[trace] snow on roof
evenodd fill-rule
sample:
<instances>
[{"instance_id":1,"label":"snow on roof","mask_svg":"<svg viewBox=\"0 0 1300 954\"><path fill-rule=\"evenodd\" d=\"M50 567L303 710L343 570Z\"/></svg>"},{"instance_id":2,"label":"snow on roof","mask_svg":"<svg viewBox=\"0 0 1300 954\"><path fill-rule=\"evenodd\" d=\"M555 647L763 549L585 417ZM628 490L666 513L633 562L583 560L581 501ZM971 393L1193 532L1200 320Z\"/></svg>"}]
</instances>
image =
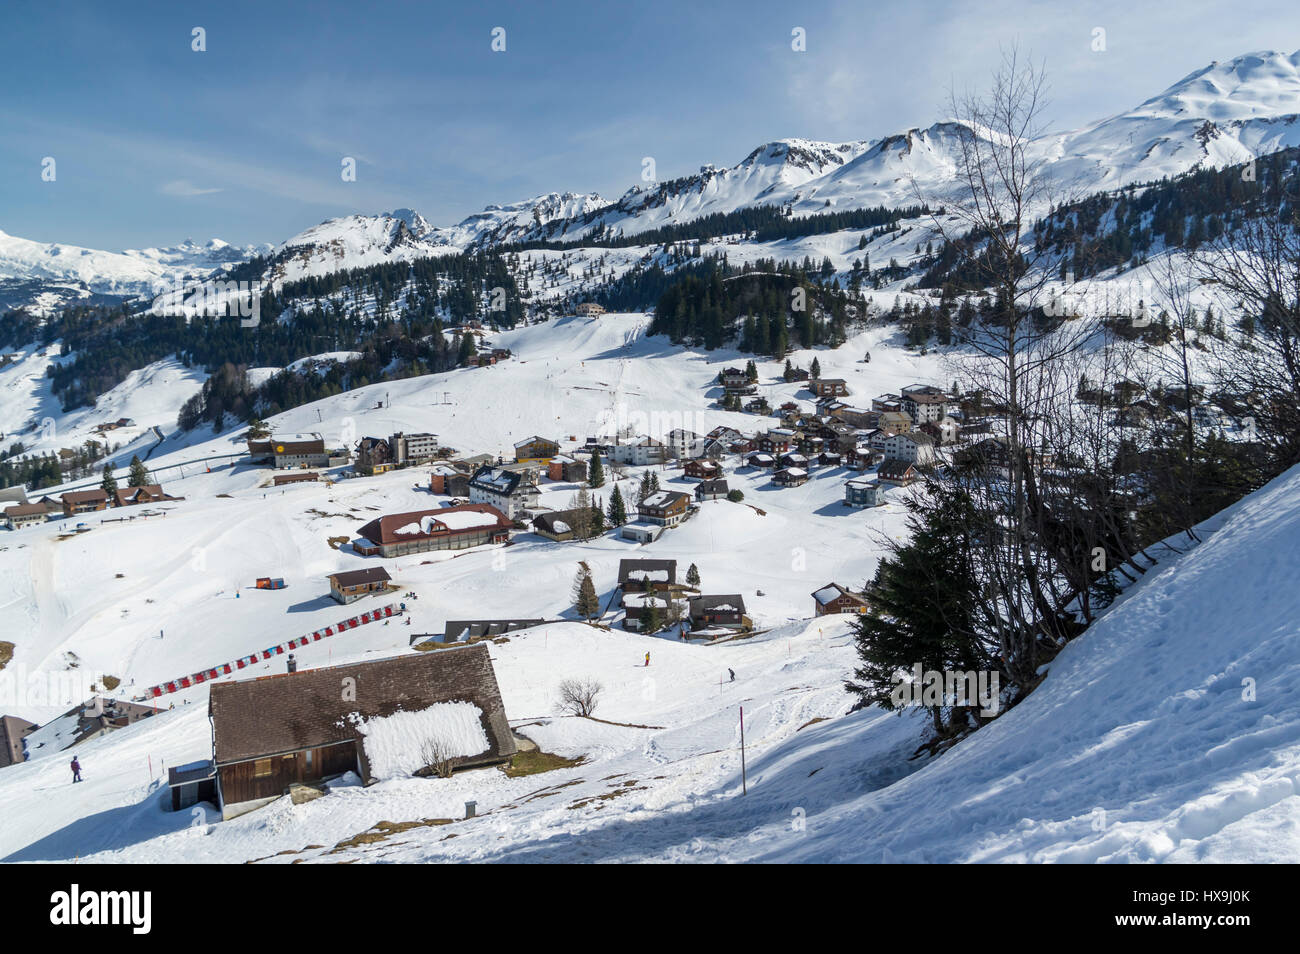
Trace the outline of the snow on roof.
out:
<instances>
[{"instance_id":1,"label":"snow on roof","mask_svg":"<svg viewBox=\"0 0 1300 954\"><path fill-rule=\"evenodd\" d=\"M815 598L820 603L827 603L835 599L841 595L839 588L833 585L829 585L813 593Z\"/></svg>"},{"instance_id":2,"label":"snow on roof","mask_svg":"<svg viewBox=\"0 0 1300 954\"><path fill-rule=\"evenodd\" d=\"M322 439L320 433L292 433L288 434L276 434L268 439L273 443L293 443L314 441Z\"/></svg>"},{"instance_id":3,"label":"snow on roof","mask_svg":"<svg viewBox=\"0 0 1300 954\"><path fill-rule=\"evenodd\" d=\"M679 492L673 491L659 491L641 501L642 506L655 507L664 507L675 499L684 495Z\"/></svg>"},{"instance_id":4,"label":"snow on roof","mask_svg":"<svg viewBox=\"0 0 1300 954\"><path fill-rule=\"evenodd\" d=\"M498 521L496 514L473 510L450 509L446 512L442 512L424 515L419 520L408 523L394 530L395 534L430 534L444 527L453 531L470 529L483 526L494 526Z\"/></svg>"},{"instance_id":5,"label":"snow on roof","mask_svg":"<svg viewBox=\"0 0 1300 954\"><path fill-rule=\"evenodd\" d=\"M785 470L785 473L789 476L796 477L805 476L807 475L807 471L801 468L795 467L790 467Z\"/></svg>"},{"instance_id":6,"label":"snow on roof","mask_svg":"<svg viewBox=\"0 0 1300 954\"><path fill-rule=\"evenodd\" d=\"M435 757L449 758L479 755L489 749L490 743L482 725L482 711L471 702L434 703L426 709L415 711L398 711L386 717L375 717L357 723L356 728L363 737L363 744L372 777L377 779L406 777L431 764Z\"/></svg>"},{"instance_id":7,"label":"snow on roof","mask_svg":"<svg viewBox=\"0 0 1300 954\"><path fill-rule=\"evenodd\" d=\"M633 570L628 572L627 579L643 582L662 582L667 583L669 578L668 570Z\"/></svg>"},{"instance_id":8,"label":"snow on roof","mask_svg":"<svg viewBox=\"0 0 1300 954\"><path fill-rule=\"evenodd\" d=\"M652 597L648 594L636 593L632 593L625 596L623 600L624 607L637 609L646 607L653 604L654 606L664 609L668 607L668 600L658 596Z\"/></svg>"}]
</instances>

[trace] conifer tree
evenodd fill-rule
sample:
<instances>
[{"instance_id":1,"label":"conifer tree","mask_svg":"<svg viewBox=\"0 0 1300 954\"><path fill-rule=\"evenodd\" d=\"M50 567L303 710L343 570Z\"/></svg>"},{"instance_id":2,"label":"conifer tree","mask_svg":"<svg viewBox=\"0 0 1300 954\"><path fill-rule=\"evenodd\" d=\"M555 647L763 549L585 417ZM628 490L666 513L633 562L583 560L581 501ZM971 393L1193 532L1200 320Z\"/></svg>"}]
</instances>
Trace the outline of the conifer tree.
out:
<instances>
[{"instance_id":1,"label":"conifer tree","mask_svg":"<svg viewBox=\"0 0 1300 954\"><path fill-rule=\"evenodd\" d=\"M111 463L107 462L103 466L101 487L107 495L111 498L115 495L118 489L117 483L113 475L113 469Z\"/></svg>"},{"instance_id":2,"label":"conifer tree","mask_svg":"<svg viewBox=\"0 0 1300 954\"><path fill-rule=\"evenodd\" d=\"M599 488L603 486L605 482L605 478L603 466L600 456L599 451L593 451L592 455L591 464L589 469L588 482L592 488Z\"/></svg>"},{"instance_id":3,"label":"conifer tree","mask_svg":"<svg viewBox=\"0 0 1300 954\"><path fill-rule=\"evenodd\" d=\"M128 482L130 487L142 487L148 484L148 474L145 466L138 455L133 455L130 465L129 478Z\"/></svg>"},{"instance_id":4,"label":"conifer tree","mask_svg":"<svg viewBox=\"0 0 1300 954\"><path fill-rule=\"evenodd\" d=\"M686 582L688 586L698 589L701 582L700 574L696 565L692 563L689 568L686 575Z\"/></svg>"},{"instance_id":5,"label":"conifer tree","mask_svg":"<svg viewBox=\"0 0 1300 954\"><path fill-rule=\"evenodd\" d=\"M642 632L647 633L656 633L663 627L663 618L657 604L657 592L652 583L646 593L646 597L641 614Z\"/></svg>"},{"instance_id":6,"label":"conifer tree","mask_svg":"<svg viewBox=\"0 0 1300 954\"><path fill-rule=\"evenodd\" d=\"M627 522L627 515L625 502L618 484L615 483L608 509L608 517L611 527L619 527Z\"/></svg>"},{"instance_id":7,"label":"conifer tree","mask_svg":"<svg viewBox=\"0 0 1300 954\"><path fill-rule=\"evenodd\" d=\"M594 586L590 568L584 560L578 563L578 568L573 587L573 597L575 610L584 620L591 620L600 614L599 598Z\"/></svg>"}]
</instances>

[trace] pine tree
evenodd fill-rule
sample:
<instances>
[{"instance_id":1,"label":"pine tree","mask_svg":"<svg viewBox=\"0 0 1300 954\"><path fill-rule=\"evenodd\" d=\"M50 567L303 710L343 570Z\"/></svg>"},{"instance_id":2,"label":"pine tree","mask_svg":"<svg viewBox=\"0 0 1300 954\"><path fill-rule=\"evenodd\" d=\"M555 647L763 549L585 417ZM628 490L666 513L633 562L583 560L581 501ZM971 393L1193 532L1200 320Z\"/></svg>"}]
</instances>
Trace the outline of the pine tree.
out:
<instances>
[{"instance_id":1,"label":"pine tree","mask_svg":"<svg viewBox=\"0 0 1300 954\"><path fill-rule=\"evenodd\" d=\"M594 450L592 454L591 464L589 469L588 482L592 488L599 488L604 486L605 480L603 465L600 456L599 452Z\"/></svg>"},{"instance_id":2,"label":"pine tree","mask_svg":"<svg viewBox=\"0 0 1300 954\"><path fill-rule=\"evenodd\" d=\"M651 470L645 470L642 475L638 500L643 501L647 498L655 493L659 490L659 485L657 475Z\"/></svg>"},{"instance_id":3,"label":"pine tree","mask_svg":"<svg viewBox=\"0 0 1300 954\"><path fill-rule=\"evenodd\" d=\"M657 604L657 592L652 584L646 593L646 597L641 614L642 632L647 633L656 633L663 627L663 618Z\"/></svg>"},{"instance_id":4,"label":"pine tree","mask_svg":"<svg viewBox=\"0 0 1300 954\"><path fill-rule=\"evenodd\" d=\"M110 498L114 497L118 489L117 483L113 475L113 469L111 463L106 462L103 468L102 475L101 487Z\"/></svg>"},{"instance_id":5,"label":"pine tree","mask_svg":"<svg viewBox=\"0 0 1300 954\"><path fill-rule=\"evenodd\" d=\"M133 455L130 465L129 478L128 482L130 487L142 487L148 484L148 474L145 466L138 455Z\"/></svg>"},{"instance_id":6,"label":"pine tree","mask_svg":"<svg viewBox=\"0 0 1300 954\"><path fill-rule=\"evenodd\" d=\"M608 517L611 527L619 527L627 522L627 515L625 502L618 484L615 483L608 509Z\"/></svg>"},{"instance_id":7,"label":"pine tree","mask_svg":"<svg viewBox=\"0 0 1300 954\"><path fill-rule=\"evenodd\" d=\"M701 582L700 574L696 565L692 563L689 568L686 575L686 581L687 585L698 590Z\"/></svg>"},{"instance_id":8,"label":"pine tree","mask_svg":"<svg viewBox=\"0 0 1300 954\"><path fill-rule=\"evenodd\" d=\"M931 507L911 506L909 542L895 546L889 556L881 560L870 591L871 612L856 619L856 649L861 664L845 687L866 702L893 710L897 671L910 671L918 662L924 671L979 670L997 665L977 637L974 614L981 590L968 551L971 528L980 524L970 500L965 494L956 494ZM942 707L935 707L931 713L937 731L944 730Z\"/></svg>"},{"instance_id":9,"label":"pine tree","mask_svg":"<svg viewBox=\"0 0 1300 954\"><path fill-rule=\"evenodd\" d=\"M584 620L591 620L600 614L599 598L594 586L590 568L586 562L582 560L579 564L573 587L573 597L575 610Z\"/></svg>"},{"instance_id":10,"label":"pine tree","mask_svg":"<svg viewBox=\"0 0 1300 954\"><path fill-rule=\"evenodd\" d=\"M819 379L821 374L820 364L817 358L814 356L810 369L810 377L814 379Z\"/></svg>"},{"instance_id":11,"label":"pine tree","mask_svg":"<svg viewBox=\"0 0 1300 954\"><path fill-rule=\"evenodd\" d=\"M593 498L589 508L588 529L588 533L589 537L594 537L604 533L606 528L604 514L601 502L598 498Z\"/></svg>"}]
</instances>

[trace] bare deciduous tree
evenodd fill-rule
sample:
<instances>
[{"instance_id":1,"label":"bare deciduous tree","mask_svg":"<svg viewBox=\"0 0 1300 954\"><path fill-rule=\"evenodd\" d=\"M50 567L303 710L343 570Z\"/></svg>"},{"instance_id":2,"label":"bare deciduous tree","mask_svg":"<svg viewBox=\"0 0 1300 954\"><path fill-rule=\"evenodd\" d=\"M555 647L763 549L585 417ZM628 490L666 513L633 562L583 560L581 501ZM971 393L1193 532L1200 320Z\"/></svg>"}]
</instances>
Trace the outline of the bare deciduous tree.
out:
<instances>
[{"instance_id":1,"label":"bare deciduous tree","mask_svg":"<svg viewBox=\"0 0 1300 954\"><path fill-rule=\"evenodd\" d=\"M453 773L457 756L455 748L447 738L440 736L435 736L425 740L421 747L421 757L426 768L442 778L450 778Z\"/></svg>"},{"instance_id":2,"label":"bare deciduous tree","mask_svg":"<svg viewBox=\"0 0 1300 954\"><path fill-rule=\"evenodd\" d=\"M1014 48L1005 54L987 93L949 96L959 146L956 165L957 196L918 196L936 210L933 226L977 287L993 291L995 302L957 334L962 353L953 372L990 403L1005 420L1005 455L998 467L977 469L967 474L986 483L973 497L997 516L997 534L1006 544L987 548L985 574L999 610L987 620L996 629L1005 671L1020 686L1030 686L1036 679L1040 642L1059 646L1070 636L1051 569L1042 565L1043 553L1036 542L1040 516L1035 510L1036 470L1046 451L1041 425L1059 395L1058 364L1084 346L1096 330L1092 323L1071 320L1046 306L1053 273L1048 250L1034 241L1033 226L1038 217L1071 198L1066 184L1049 173L1045 156L1035 142L1044 134L1045 69L1022 59Z\"/></svg>"},{"instance_id":3,"label":"bare deciduous tree","mask_svg":"<svg viewBox=\"0 0 1300 954\"><path fill-rule=\"evenodd\" d=\"M589 717L594 714L603 686L593 678L578 679L570 678L562 681L559 687L559 696L558 707L560 712L581 717Z\"/></svg>"}]
</instances>

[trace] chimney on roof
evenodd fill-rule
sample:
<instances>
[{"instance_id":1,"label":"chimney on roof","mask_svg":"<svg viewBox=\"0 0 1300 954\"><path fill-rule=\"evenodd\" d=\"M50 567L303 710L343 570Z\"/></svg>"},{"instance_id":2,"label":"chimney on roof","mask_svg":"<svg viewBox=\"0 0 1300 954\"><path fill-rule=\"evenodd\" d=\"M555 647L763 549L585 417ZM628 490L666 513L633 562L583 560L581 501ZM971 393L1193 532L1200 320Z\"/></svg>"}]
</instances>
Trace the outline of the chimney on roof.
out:
<instances>
[{"instance_id":1,"label":"chimney on roof","mask_svg":"<svg viewBox=\"0 0 1300 954\"><path fill-rule=\"evenodd\" d=\"M297 669L297 663L294 654L290 653L287 659L287 673L295 673Z\"/></svg>"}]
</instances>

